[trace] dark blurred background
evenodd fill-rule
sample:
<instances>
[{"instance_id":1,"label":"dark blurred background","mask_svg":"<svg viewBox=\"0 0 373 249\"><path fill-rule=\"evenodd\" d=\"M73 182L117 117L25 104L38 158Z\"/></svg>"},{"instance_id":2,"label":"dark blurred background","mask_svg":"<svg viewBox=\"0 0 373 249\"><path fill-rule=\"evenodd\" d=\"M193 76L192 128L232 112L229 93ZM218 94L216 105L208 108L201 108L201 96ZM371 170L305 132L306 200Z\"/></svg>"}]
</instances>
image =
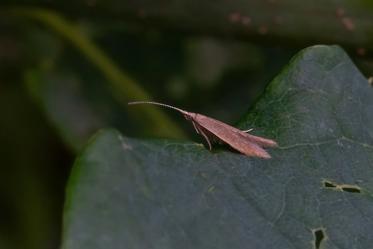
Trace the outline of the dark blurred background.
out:
<instances>
[{"instance_id":1,"label":"dark blurred background","mask_svg":"<svg viewBox=\"0 0 373 249\"><path fill-rule=\"evenodd\" d=\"M0 183L0 248L50 249L59 248L65 185L75 157L88 141L89 137L101 128L114 127L127 136L136 137L165 137L177 139L195 139L192 128L176 112L161 110L147 111L143 108L129 110L126 103L132 100L152 99L211 116L232 124L236 123L250 107L268 84L300 49L314 44L338 44L346 50L368 79L373 73L373 18L371 1L334 1L330 0L306 1L278 0L256 1L215 1L165 0L121 1L117 0L103 1L94 0L60 1L31 0L27 1L1 1L0 6L0 153L1 178Z\"/></svg>"}]
</instances>

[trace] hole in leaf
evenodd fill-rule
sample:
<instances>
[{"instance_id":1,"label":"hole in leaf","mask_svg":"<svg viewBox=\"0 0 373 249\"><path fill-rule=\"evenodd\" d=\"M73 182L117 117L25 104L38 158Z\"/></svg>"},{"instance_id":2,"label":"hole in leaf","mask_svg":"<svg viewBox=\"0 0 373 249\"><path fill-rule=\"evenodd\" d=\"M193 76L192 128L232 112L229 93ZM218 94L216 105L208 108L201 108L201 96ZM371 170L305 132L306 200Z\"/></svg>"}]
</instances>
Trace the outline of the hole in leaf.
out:
<instances>
[{"instance_id":1,"label":"hole in leaf","mask_svg":"<svg viewBox=\"0 0 373 249\"><path fill-rule=\"evenodd\" d=\"M323 229L317 229L313 231L315 240L314 241L314 245L316 249L319 249L323 240L325 239L325 235Z\"/></svg>"},{"instance_id":2,"label":"hole in leaf","mask_svg":"<svg viewBox=\"0 0 373 249\"><path fill-rule=\"evenodd\" d=\"M336 190L341 191L352 193L361 193L361 189L360 187L356 185L340 184L334 183L330 181L324 180L323 181L323 186L326 188L331 188Z\"/></svg>"},{"instance_id":3,"label":"hole in leaf","mask_svg":"<svg viewBox=\"0 0 373 249\"><path fill-rule=\"evenodd\" d=\"M351 186L349 187L342 187L342 191L353 193L361 193L361 190L357 187Z\"/></svg>"},{"instance_id":4,"label":"hole in leaf","mask_svg":"<svg viewBox=\"0 0 373 249\"><path fill-rule=\"evenodd\" d=\"M336 185L328 181L324 181L323 184L324 182L324 187L329 188L336 188Z\"/></svg>"}]
</instances>

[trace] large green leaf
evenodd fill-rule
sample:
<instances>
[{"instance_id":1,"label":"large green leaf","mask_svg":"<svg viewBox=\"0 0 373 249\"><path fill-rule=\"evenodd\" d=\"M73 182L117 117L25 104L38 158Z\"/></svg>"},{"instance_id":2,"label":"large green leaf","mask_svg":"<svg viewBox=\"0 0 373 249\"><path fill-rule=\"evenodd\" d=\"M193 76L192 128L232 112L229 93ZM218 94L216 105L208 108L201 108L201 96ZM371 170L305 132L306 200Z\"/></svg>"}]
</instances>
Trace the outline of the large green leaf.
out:
<instances>
[{"instance_id":1,"label":"large green leaf","mask_svg":"<svg viewBox=\"0 0 373 249\"><path fill-rule=\"evenodd\" d=\"M77 160L69 183L64 218L63 249L104 248L267 248L370 248L373 244L373 89L341 49L334 46L316 46L301 51L283 71L269 86L264 94L240 125L245 128L254 127L257 134L277 139L281 147L270 151L273 158L269 160L250 158L226 149L215 149L212 153L201 145L192 142L160 141L145 141L123 137L116 131L108 130L98 133Z\"/></svg>"}]
</instances>

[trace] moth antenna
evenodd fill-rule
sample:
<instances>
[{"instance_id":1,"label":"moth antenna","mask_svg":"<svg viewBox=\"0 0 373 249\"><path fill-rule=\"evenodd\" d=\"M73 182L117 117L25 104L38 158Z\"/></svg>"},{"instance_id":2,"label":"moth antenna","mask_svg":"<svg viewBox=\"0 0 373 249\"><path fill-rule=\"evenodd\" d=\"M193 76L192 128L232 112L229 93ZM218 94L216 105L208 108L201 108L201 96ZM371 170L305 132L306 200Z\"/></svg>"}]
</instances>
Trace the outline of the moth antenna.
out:
<instances>
[{"instance_id":1,"label":"moth antenna","mask_svg":"<svg viewBox=\"0 0 373 249\"><path fill-rule=\"evenodd\" d=\"M189 113L179 108L169 105L157 102L151 101L134 101L132 102L128 102L128 105L146 104L150 104L155 105L166 107L172 109L173 109L180 112L184 114L188 114Z\"/></svg>"}]
</instances>

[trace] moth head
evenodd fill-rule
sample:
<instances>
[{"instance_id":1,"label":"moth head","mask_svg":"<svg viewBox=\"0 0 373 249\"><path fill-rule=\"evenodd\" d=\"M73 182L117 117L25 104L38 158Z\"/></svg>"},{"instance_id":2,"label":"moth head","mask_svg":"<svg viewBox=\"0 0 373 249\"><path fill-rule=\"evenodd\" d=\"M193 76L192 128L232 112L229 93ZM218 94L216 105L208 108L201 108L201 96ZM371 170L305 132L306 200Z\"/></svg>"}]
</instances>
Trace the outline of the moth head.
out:
<instances>
[{"instance_id":1,"label":"moth head","mask_svg":"<svg viewBox=\"0 0 373 249\"><path fill-rule=\"evenodd\" d=\"M183 114L186 120L192 120L193 119L191 115L189 114Z\"/></svg>"},{"instance_id":2,"label":"moth head","mask_svg":"<svg viewBox=\"0 0 373 249\"><path fill-rule=\"evenodd\" d=\"M199 114L195 113L189 112L184 111L183 114L186 120L192 121L196 119L196 116Z\"/></svg>"}]
</instances>

